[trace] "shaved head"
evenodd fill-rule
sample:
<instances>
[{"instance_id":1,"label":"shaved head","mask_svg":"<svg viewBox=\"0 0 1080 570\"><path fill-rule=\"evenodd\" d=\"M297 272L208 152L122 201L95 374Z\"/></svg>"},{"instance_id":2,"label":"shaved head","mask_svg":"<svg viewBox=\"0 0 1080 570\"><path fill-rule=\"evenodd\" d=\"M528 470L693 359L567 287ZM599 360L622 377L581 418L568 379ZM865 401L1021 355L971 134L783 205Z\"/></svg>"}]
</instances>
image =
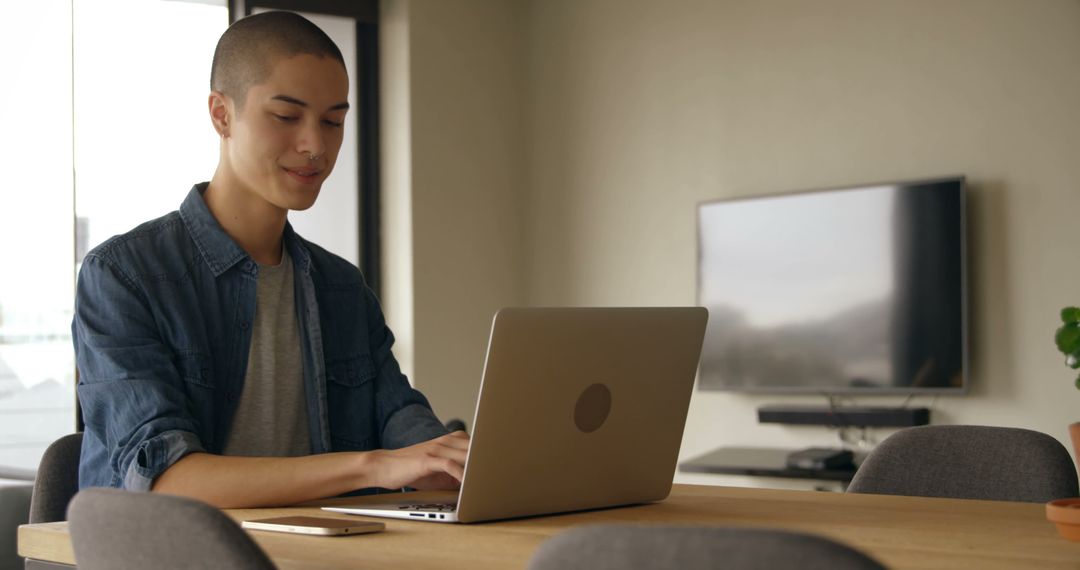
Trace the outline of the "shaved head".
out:
<instances>
[{"instance_id":1,"label":"shaved head","mask_svg":"<svg viewBox=\"0 0 1080 570\"><path fill-rule=\"evenodd\" d=\"M345 68L343 57L339 49L323 31L310 21L293 12L273 11L248 16L234 23L223 33L216 47L211 72L211 90L220 92L232 99L238 108L242 108L249 87L266 81L278 60L304 54L330 58L340 63Z\"/></svg>"}]
</instances>

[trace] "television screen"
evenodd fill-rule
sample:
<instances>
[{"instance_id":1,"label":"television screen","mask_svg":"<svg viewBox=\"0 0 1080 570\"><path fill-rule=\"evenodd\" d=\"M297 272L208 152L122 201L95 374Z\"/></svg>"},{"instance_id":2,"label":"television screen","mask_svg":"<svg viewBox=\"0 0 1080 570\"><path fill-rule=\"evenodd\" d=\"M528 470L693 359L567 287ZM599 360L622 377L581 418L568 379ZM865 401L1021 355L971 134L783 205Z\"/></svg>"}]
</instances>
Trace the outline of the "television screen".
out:
<instances>
[{"instance_id":1,"label":"television screen","mask_svg":"<svg viewBox=\"0 0 1080 570\"><path fill-rule=\"evenodd\" d=\"M699 374L699 389L712 390L829 394L876 393L959 392L966 388L966 303L964 178L896 183L709 202L698 205L698 302L711 311Z\"/></svg>"}]
</instances>

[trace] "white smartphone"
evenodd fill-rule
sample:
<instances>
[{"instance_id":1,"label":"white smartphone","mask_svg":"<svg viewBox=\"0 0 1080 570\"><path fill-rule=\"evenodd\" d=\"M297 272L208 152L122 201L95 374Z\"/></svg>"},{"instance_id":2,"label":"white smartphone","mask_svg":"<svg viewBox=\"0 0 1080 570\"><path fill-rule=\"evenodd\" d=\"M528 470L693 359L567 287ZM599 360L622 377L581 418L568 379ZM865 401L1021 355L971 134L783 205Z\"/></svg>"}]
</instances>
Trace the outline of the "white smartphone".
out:
<instances>
[{"instance_id":1,"label":"white smartphone","mask_svg":"<svg viewBox=\"0 0 1080 570\"><path fill-rule=\"evenodd\" d=\"M385 523L359 520L350 520L326 517L302 516L287 516L272 518L242 521L241 526L247 529L326 536L335 536L359 534L378 532L385 529Z\"/></svg>"}]
</instances>

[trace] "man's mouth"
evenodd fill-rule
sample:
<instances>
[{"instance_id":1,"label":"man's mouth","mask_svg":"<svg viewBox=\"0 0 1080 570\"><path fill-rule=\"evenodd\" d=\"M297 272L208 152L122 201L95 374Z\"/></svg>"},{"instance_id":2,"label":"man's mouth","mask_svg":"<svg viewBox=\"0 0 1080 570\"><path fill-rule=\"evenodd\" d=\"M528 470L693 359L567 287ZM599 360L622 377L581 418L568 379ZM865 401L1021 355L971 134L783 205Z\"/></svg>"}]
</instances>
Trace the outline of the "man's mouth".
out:
<instances>
[{"instance_id":1,"label":"man's mouth","mask_svg":"<svg viewBox=\"0 0 1080 570\"><path fill-rule=\"evenodd\" d=\"M283 170L292 177L297 180L304 183L310 183L316 181L321 173L321 170L304 167L293 168L283 167Z\"/></svg>"}]
</instances>

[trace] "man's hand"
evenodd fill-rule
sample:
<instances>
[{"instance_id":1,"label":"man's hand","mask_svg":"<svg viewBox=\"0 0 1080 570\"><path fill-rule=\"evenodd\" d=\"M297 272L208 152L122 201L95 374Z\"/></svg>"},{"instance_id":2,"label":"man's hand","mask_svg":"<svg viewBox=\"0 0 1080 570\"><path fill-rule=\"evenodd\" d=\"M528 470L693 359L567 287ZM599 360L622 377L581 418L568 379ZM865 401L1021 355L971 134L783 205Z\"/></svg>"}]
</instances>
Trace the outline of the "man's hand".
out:
<instances>
[{"instance_id":1,"label":"man's hand","mask_svg":"<svg viewBox=\"0 0 1080 570\"><path fill-rule=\"evenodd\" d=\"M422 490L447 490L459 488L462 480L470 442L469 436L462 430L441 437L408 447L395 450L381 450L369 452L369 479L374 486L390 489L410 487Z\"/></svg>"}]
</instances>

